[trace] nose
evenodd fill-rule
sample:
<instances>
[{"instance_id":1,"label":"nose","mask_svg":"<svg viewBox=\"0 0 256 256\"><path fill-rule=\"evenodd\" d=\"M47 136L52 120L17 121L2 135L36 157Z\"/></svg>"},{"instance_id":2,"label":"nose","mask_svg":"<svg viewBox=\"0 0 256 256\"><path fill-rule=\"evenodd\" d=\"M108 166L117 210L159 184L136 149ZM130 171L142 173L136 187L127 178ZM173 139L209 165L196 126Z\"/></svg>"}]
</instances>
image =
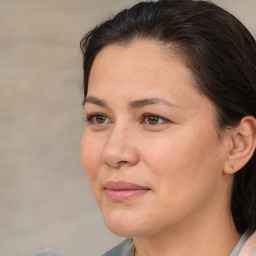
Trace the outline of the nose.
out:
<instances>
[{"instance_id":1,"label":"nose","mask_svg":"<svg viewBox=\"0 0 256 256\"><path fill-rule=\"evenodd\" d=\"M115 168L119 168L123 166L133 166L137 164L139 160L139 157L137 152L135 143L134 138L134 133L130 127L126 125L116 125L112 129L109 135L108 139L102 152L102 161L110 167Z\"/></svg>"}]
</instances>

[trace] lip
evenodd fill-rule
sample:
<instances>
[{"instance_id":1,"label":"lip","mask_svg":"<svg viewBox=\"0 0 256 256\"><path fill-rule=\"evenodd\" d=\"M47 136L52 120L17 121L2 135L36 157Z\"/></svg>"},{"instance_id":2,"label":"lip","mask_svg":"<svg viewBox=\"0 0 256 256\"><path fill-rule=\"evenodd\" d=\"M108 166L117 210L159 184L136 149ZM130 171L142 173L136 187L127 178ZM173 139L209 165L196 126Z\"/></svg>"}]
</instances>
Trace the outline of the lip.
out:
<instances>
[{"instance_id":1,"label":"lip","mask_svg":"<svg viewBox=\"0 0 256 256\"><path fill-rule=\"evenodd\" d=\"M109 181L104 184L104 186L106 195L108 199L114 202L118 202L127 201L142 195L146 193L151 189L147 187L146 187L136 184L124 181Z\"/></svg>"}]
</instances>

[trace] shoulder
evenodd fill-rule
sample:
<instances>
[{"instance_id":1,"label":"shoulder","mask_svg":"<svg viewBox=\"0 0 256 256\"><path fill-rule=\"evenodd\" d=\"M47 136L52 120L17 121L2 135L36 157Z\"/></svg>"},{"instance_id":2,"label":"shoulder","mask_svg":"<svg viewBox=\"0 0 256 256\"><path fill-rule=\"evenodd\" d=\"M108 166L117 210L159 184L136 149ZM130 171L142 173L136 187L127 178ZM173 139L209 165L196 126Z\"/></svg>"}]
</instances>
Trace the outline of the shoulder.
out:
<instances>
[{"instance_id":1,"label":"shoulder","mask_svg":"<svg viewBox=\"0 0 256 256\"><path fill-rule=\"evenodd\" d=\"M134 256L134 247L133 240L129 238L123 241L115 247L103 254L102 256Z\"/></svg>"},{"instance_id":2,"label":"shoulder","mask_svg":"<svg viewBox=\"0 0 256 256\"><path fill-rule=\"evenodd\" d=\"M256 256L256 230L247 240L241 250L239 254L239 256Z\"/></svg>"}]
</instances>

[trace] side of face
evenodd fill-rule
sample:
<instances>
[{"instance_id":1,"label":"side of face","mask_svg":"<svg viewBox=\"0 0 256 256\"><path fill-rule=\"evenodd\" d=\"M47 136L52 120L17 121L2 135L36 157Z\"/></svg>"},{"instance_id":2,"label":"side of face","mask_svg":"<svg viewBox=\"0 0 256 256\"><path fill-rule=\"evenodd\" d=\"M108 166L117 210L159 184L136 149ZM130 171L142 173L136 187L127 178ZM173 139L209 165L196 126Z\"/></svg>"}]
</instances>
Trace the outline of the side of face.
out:
<instances>
[{"instance_id":1,"label":"side of face","mask_svg":"<svg viewBox=\"0 0 256 256\"><path fill-rule=\"evenodd\" d=\"M103 48L96 57L90 73L87 99L85 105L85 111L88 122L85 127L81 148L82 162L91 184L97 202L103 214L105 222L109 229L118 235L128 237L153 236L167 229L175 229L183 226L187 223L196 223L206 215L213 219L216 214L226 208L228 190L232 183L232 176L223 174L230 138L227 133L220 142L216 127L216 112L212 102L195 89L195 81L192 73L177 56L155 42L143 40L138 40L126 46L112 45ZM132 191L141 189L140 193Z\"/></svg>"}]
</instances>

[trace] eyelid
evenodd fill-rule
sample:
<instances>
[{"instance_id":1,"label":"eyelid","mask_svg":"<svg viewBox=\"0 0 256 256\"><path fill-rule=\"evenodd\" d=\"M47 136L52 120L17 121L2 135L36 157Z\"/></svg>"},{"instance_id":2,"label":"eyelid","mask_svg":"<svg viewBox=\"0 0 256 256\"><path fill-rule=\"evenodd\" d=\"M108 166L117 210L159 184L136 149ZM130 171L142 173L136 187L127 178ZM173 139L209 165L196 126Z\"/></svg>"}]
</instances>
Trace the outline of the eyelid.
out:
<instances>
[{"instance_id":1,"label":"eyelid","mask_svg":"<svg viewBox=\"0 0 256 256\"><path fill-rule=\"evenodd\" d=\"M144 114L143 114L142 118L142 122L145 122L145 119L148 117L156 117L162 120L163 121L157 124L154 125L158 125L164 123L173 123L168 119L163 117L157 114L150 113L146 113ZM152 123L151 125L153 126Z\"/></svg>"},{"instance_id":2,"label":"eyelid","mask_svg":"<svg viewBox=\"0 0 256 256\"><path fill-rule=\"evenodd\" d=\"M97 113L93 113L86 115L85 120L85 122L93 125L103 125L107 123L110 123L111 121L111 119L106 115L102 113L96 112ZM93 122L93 118L97 117L101 116L102 116L109 120L110 121L102 123L98 123L94 121Z\"/></svg>"}]
</instances>

